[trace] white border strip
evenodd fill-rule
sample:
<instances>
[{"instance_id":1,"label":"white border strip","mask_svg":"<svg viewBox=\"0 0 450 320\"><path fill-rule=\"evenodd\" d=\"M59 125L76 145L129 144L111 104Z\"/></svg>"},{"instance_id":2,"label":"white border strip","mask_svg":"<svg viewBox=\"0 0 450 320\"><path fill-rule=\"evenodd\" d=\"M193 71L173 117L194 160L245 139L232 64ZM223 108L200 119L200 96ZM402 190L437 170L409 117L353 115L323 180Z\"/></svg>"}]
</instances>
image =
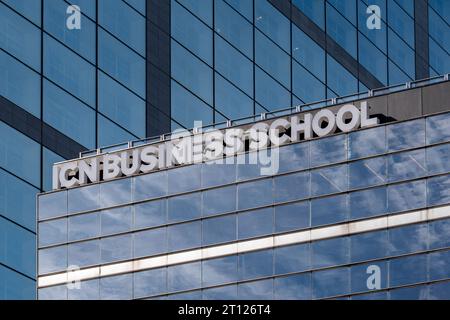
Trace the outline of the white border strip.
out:
<instances>
[{"instance_id":1,"label":"white border strip","mask_svg":"<svg viewBox=\"0 0 450 320\"><path fill-rule=\"evenodd\" d=\"M415 211L402 214L374 218L360 221L345 223L337 225L306 230L286 234L269 236L257 239L236 242L231 244L227 244L204 248L200 248L177 253L172 253L160 256L145 258L124 262L59 273L45 276L38 277L38 287L40 288L72 282L151 269L184 263L248 252L313 241L355 234L416 223L430 221L450 217L450 206L445 206L441 207Z\"/></svg>"}]
</instances>

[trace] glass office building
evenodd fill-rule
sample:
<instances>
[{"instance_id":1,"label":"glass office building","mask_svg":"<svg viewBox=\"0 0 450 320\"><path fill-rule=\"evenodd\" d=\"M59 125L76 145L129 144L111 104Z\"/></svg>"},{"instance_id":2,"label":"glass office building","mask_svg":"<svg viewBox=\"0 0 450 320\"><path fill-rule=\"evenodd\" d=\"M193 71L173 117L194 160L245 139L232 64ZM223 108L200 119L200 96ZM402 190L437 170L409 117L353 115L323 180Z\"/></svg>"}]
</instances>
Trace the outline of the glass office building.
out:
<instances>
[{"instance_id":1,"label":"glass office building","mask_svg":"<svg viewBox=\"0 0 450 320\"><path fill-rule=\"evenodd\" d=\"M51 165L56 162L77 157L79 152L142 138L161 135L178 128L191 128L198 119L206 125L382 87L443 74L450 72L450 3L445 0L291 0L0 0L0 137L0 253L0 299L35 298L36 205L35 194L51 189ZM380 19L380 28L369 28L368 18ZM80 28L70 27L80 9Z\"/></svg>"},{"instance_id":2,"label":"glass office building","mask_svg":"<svg viewBox=\"0 0 450 320\"><path fill-rule=\"evenodd\" d=\"M381 123L373 127L285 145L279 148L279 171L269 176L261 176L261 165L235 161L235 164L192 164L46 193L39 196L38 299L245 299L450 299L450 103L450 83L447 76L434 84L413 84L411 89L391 88L358 98L354 105L367 100L371 114L379 117ZM249 156L248 152L237 156L242 159Z\"/></svg>"}]
</instances>

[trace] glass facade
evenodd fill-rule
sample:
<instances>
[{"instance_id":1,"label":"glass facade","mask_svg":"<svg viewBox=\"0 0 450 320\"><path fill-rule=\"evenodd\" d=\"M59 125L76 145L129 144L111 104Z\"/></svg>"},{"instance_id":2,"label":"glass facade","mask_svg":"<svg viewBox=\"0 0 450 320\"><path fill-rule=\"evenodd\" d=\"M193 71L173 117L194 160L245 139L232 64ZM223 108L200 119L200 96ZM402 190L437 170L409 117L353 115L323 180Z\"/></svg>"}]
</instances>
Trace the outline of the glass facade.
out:
<instances>
[{"instance_id":1,"label":"glass facade","mask_svg":"<svg viewBox=\"0 0 450 320\"><path fill-rule=\"evenodd\" d=\"M103 276L81 281L77 290L62 285L46 286L39 289L40 299L209 299L324 299L339 298L362 299L448 299L450 295L450 239L448 214L437 218L396 223L405 214L413 215L430 208L446 206L450 203L450 170L446 155L450 150L450 138L446 129L450 126L450 112L440 114L287 145L280 147L280 165L280 172L270 176L251 175L257 165L239 164L210 165L205 163L179 167L98 184L44 194L39 197L39 276L43 277L64 272L73 267L89 270L108 264L111 271L122 262L135 261L140 265L153 258L167 259L162 265L143 267L135 271L119 275ZM310 231L329 235L305 241L275 242L263 249L255 246L255 241ZM236 243L244 249L208 257L198 256L198 249L221 250ZM334 227L363 221L367 228L343 235L335 234ZM377 221L385 217L392 220L392 224L377 228ZM211 184L212 171L216 177L228 176ZM376 273L379 279L372 284L371 276Z\"/></svg>"},{"instance_id":2,"label":"glass facade","mask_svg":"<svg viewBox=\"0 0 450 320\"><path fill-rule=\"evenodd\" d=\"M450 3L444 0L429 0L426 8L417 7L413 1L387 0L345 0L204 0L200 1L178 0L149 1L138 0L0 0L0 218L14 231L27 259L22 266L2 257L0 264L0 298L33 299L36 275L27 263L35 264L35 248L29 244L30 239L36 239L35 195L51 189L51 167L53 163L76 157L79 152L166 133L178 128L192 128L195 121L211 124L423 78L450 73ZM374 145L372 150L352 150L350 141L335 154L318 151L343 141L331 141L321 146L304 147L311 155L304 170L311 168L309 175L297 174L259 181L245 181L254 175L251 168L221 168L221 174L207 174L212 168L178 169L184 176L167 177L167 185L150 181L130 184L130 199L138 201L239 182L234 188L227 186L219 191L202 191L188 199L168 199L143 207L139 216L133 208L134 219L124 232L137 228L136 220L142 228L182 222L186 217L195 218L238 210L248 210L296 199L328 195L337 192L426 176L422 169L403 172L399 162L427 164L427 154L409 154L369 160L383 180L366 169L365 163L327 168L315 168L340 160L357 158L402 142L385 140L386 145ZM86 199L82 192L68 196L68 207L71 212L102 209L126 200L104 195L114 189L108 191L97 190L99 198L80 203L70 199ZM305 226L306 218L297 220L280 207L279 219L271 226L260 226L261 230L285 231L290 225ZM366 8L374 3L380 8L380 29L368 29ZM237 237L250 237L253 232L236 230L236 235L210 233L207 243L215 243ZM319 213L307 223L322 224L335 219L345 222L345 209L339 217ZM311 186L310 190L284 192L280 187L307 181ZM250 216L236 214L235 219L224 219L224 224L238 226L240 221L252 224ZM103 234L101 230L72 231L73 239ZM253 195L255 187L273 193L273 199L263 199ZM223 193L240 195L233 204L217 201ZM269 282L241 287L248 292L261 292ZM282 170L287 173L301 168L281 158ZM331 169L338 184L329 184L321 177L328 174ZM355 171L367 177L367 183L350 179ZM167 226L167 251L176 242ZM91 288L111 288L113 282L101 284L90 282ZM342 208L346 199L325 199ZM146 210L160 211L163 206L167 213L149 216ZM213 297L223 292L213 287L206 294ZM204 239L191 239L182 245L195 245ZM285 151L302 159L302 150ZM189 213L176 211L189 202ZM12 284L23 284L24 290L11 289ZM185 232L190 228L203 228L191 221ZM0 245L8 249L13 245L5 240ZM236 288L225 288L223 293L231 294ZM436 154L445 155L445 150L435 149ZM211 228L222 222L209 221ZM441 170L445 165L440 163L434 170ZM399 194L405 191L400 187L394 191ZM369 197L361 191L358 197ZM426 20L420 13L428 12ZM75 27L79 16L80 28ZM170 184L176 178L177 185Z\"/></svg>"}]
</instances>

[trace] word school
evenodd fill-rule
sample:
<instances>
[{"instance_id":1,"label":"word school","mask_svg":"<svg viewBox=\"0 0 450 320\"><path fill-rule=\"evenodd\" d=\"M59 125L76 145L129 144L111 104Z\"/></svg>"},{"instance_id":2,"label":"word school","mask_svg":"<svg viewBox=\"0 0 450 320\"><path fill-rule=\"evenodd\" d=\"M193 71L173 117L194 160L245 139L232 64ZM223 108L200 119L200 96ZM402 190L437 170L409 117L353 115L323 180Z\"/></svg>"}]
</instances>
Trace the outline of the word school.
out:
<instances>
[{"instance_id":1,"label":"word school","mask_svg":"<svg viewBox=\"0 0 450 320\"><path fill-rule=\"evenodd\" d=\"M140 146L106 154L54 164L53 169L53 189L69 188L95 182L111 180L123 176L129 176L163 169L179 165L205 162L210 163L229 163L234 160L234 156L244 152L247 140L249 150L261 153L271 147L272 153L276 154L278 159L277 147L288 143L311 139L315 136L320 137L335 133L337 129L343 132L347 132L360 128L373 126L379 123L379 118L369 118L367 102L362 102L360 109L352 104L346 104L339 108L336 113L328 109L321 109L315 113L304 113L267 121L257 122L247 129L236 127L221 130L201 131L192 133L186 130L178 130L171 134L171 140L156 144Z\"/></svg>"}]
</instances>

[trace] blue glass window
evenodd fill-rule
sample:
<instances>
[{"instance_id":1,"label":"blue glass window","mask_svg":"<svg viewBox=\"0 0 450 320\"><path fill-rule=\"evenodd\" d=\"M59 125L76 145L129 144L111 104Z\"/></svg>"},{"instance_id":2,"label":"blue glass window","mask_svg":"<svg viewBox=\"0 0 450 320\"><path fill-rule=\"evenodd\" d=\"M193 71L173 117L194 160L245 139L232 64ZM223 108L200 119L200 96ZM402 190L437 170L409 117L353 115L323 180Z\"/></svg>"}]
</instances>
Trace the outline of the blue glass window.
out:
<instances>
[{"instance_id":1,"label":"blue glass window","mask_svg":"<svg viewBox=\"0 0 450 320\"><path fill-rule=\"evenodd\" d=\"M253 53L253 32L252 25L223 0L214 1L215 7L215 31L226 39L241 51L249 58L252 59Z\"/></svg>"},{"instance_id":2,"label":"blue glass window","mask_svg":"<svg viewBox=\"0 0 450 320\"><path fill-rule=\"evenodd\" d=\"M380 188L375 188L362 191L354 192L350 193L350 215L351 219L356 219L374 216L383 214L387 212L387 190L384 186Z\"/></svg>"},{"instance_id":3,"label":"blue glass window","mask_svg":"<svg viewBox=\"0 0 450 320\"><path fill-rule=\"evenodd\" d=\"M180 250L197 247L201 245L201 221L192 222L174 225L168 227L168 241L169 251L175 251Z\"/></svg>"},{"instance_id":4,"label":"blue glass window","mask_svg":"<svg viewBox=\"0 0 450 320\"><path fill-rule=\"evenodd\" d=\"M195 263L182 264L168 267L168 291L178 291L191 289L196 288L201 286L201 262L193 262Z\"/></svg>"},{"instance_id":5,"label":"blue glass window","mask_svg":"<svg viewBox=\"0 0 450 320\"><path fill-rule=\"evenodd\" d=\"M39 29L34 26L26 20L2 4L0 4L0 47L39 72L41 66L40 61L40 34Z\"/></svg>"},{"instance_id":6,"label":"blue glass window","mask_svg":"<svg viewBox=\"0 0 450 320\"><path fill-rule=\"evenodd\" d=\"M425 144L425 119L420 119L416 120L387 126L387 135L388 147L389 151L395 151L404 149L409 148L419 147Z\"/></svg>"},{"instance_id":7,"label":"blue glass window","mask_svg":"<svg viewBox=\"0 0 450 320\"><path fill-rule=\"evenodd\" d=\"M356 41L357 35L355 27L348 21L337 11L330 5L328 3L326 6L327 25L326 23L327 34L329 35L350 54L355 58L357 57L357 52ZM355 6L353 6L353 10L355 11Z\"/></svg>"},{"instance_id":8,"label":"blue glass window","mask_svg":"<svg viewBox=\"0 0 450 320\"><path fill-rule=\"evenodd\" d=\"M427 172L425 160L425 149L418 150L407 152L390 155L388 158L388 170L389 182L412 179L426 175Z\"/></svg>"},{"instance_id":9,"label":"blue glass window","mask_svg":"<svg viewBox=\"0 0 450 320\"><path fill-rule=\"evenodd\" d=\"M266 300L273 299L273 279L262 280L258 281L243 283L238 284L238 298L244 300Z\"/></svg>"},{"instance_id":10,"label":"blue glass window","mask_svg":"<svg viewBox=\"0 0 450 320\"><path fill-rule=\"evenodd\" d=\"M68 15L66 11L69 5L68 3L62 0L58 0L54 1L44 1L44 29L79 54L93 63L95 63L96 55L96 26L92 21L81 15L81 28L77 30L70 30L66 25L66 19L68 19ZM84 13L84 7L80 7L81 12Z\"/></svg>"},{"instance_id":11,"label":"blue glass window","mask_svg":"<svg viewBox=\"0 0 450 320\"><path fill-rule=\"evenodd\" d=\"M245 238L249 238L271 233L273 228L273 208L268 208L266 209L258 210L239 213L238 220L238 235L239 239Z\"/></svg>"},{"instance_id":12,"label":"blue glass window","mask_svg":"<svg viewBox=\"0 0 450 320\"><path fill-rule=\"evenodd\" d=\"M101 259L102 263L107 263L122 260L130 259L132 256L132 238L130 234L115 236L101 239Z\"/></svg>"},{"instance_id":13,"label":"blue glass window","mask_svg":"<svg viewBox=\"0 0 450 320\"><path fill-rule=\"evenodd\" d=\"M314 196L336 193L347 191L348 177L347 169L347 165L342 165L338 166L328 167L311 171L311 194Z\"/></svg>"},{"instance_id":14,"label":"blue glass window","mask_svg":"<svg viewBox=\"0 0 450 320\"><path fill-rule=\"evenodd\" d=\"M95 147L95 123L96 119L95 115L95 111L81 102L57 87L50 82L46 80L44 82L44 107L43 120L61 132L70 137L84 146L91 149Z\"/></svg>"},{"instance_id":15,"label":"blue glass window","mask_svg":"<svg viewBox=\"0 0 450 320\"><path fill-rule=\"evenodd\" d=\"M98 5L99 11L98 22L109 31L142 55L145 55L146 43L145 44L146 26L146 22L144 17L128 6L121 0L99 0Z\"/></svg>"},{"instance_id":16,"label":"blue glass window","mask_svg":"<svg viewBox=\"0 0 450 320\"><path fill-rule=\"evenodd\" d=\"M113 209L101 211L101 227L102 235L106 235L119 233L129 231L132 225L132 218L133 218L131 210L131 205L126 207L121 207Z\"/></svg>"},{"instance_id":17,"label":"blue glass window","mask_svg":"<svg viewBox=\"0 0 450 320\"><path fill-rule=\"evenodd\" d=\"M222 217L212 218L203 220L202 228L203 232L203 245L210 245L225 242L232 241L237 239L237 226L236 215L228 215Z\"/></svg>"},{"instance_id":18,"label":"blue glass window","mask_svg":"<svg viewBox=\"0 0 450 320\"><path fill-rule=\"evenodd\" d=\"M310 244L308 243L302 244L289 246L277 248L274 249L274 258L275 274L279 274L304 271L311 267L310 256Z\"/></svg>"},{"instance_id":19,"label":"blue glass window","mask_svg":"<svg viewBox=\"0 0 450 320\"><path fill-rule=\"evenodd\" d=\"M279 173L305 169L310 167L309 143L299 143L281 147L279 149Z\"/></svg>"},{"instance_id":20,"label":"blue glass window","mask_svg":"<svg viewBox=\"0 0 450 320\"><path fill-rule=\"evenodd\" d=\"M450 141L450 112L445 114L429 117L426 120L426 144L432 144L440 142Z\"/></svg>"},{"instance_id":21,"label":"blue glass window","mask_svg":"<svg viewBox=\"0 0 450 320\"><path fill-rule=\"evenodd\" d=\"M160 269L155 269L139 272L134 273L134 284L133 288L134 294L134 298L137 298L150 296L160 294L167 292L167 273L166 268L158 268Z\"/></svg>"},{"instance_id":22,"label":"blue glass window","mask_svg":"<svg viewBox=\"0 0 450 320\"><path fill-rule=\"evenodd\" d=\"M0 170L0 181L3 181L0 185L0 212L6 217L34 231L36 227L36 218L35 214L36 210L36 200L35 196L39 191L35 188L1 169Z\"/></svg>"},{"instance_id":23,"label":"blue glass window","mask_svg":"<svg viewBox=\"0 0 450 320\"><path fill-rule=\"evenodd\" d=\"M80 188L76 188L68 190L68 212L70 213L79 212L98 209L100 207L99 198L99 192L100 188L99 185L92 185L88 186L84 186Z\"/></svg>"},{"instance_id":24,"label":"blue glass window","mask_svg":"<svg viewBox=\"0 0 450 320\"><path fill-rule=\"evenodd\" d=\"M98 240L90 241L68 244L68 266L75 266L79 267L90 266L95 265L100 263L100 249Z\"/></svg>"},{"instance_id":25,"label":"blue glass window","mask_svg":"<svg viewBox=\"0 0 450 320\"><path fill-rule=\"evenodd\" d=\"M448 280L447 282L437 283L433 284L429 286L429 299L440 300L448 300L448 298L450 294L450 283Z\"/></svg>"},{"instance_id":26,"label":"blue glass window","mask_svg":"<svg viewBox=\"0 0 450 320\"><path fill-rule=\"evenodd\" d=\"M212 0L205 0L200 2L197 0L178 0L179 4L180 3L210 26L212 25L212 21L213 5Z\"/></svg>"},{"instance_id":27,"label":"blue glass window","mask_svg":"<svg viewBox=\"0 0 450 320\"><path fill-rule=\"evenodd\" d=\"M63 218L65 219L60 219L43 222L39 224L39 246L47 246L67 242L67 219Z\"/></svg>"},{"instance_id":28,"label":"blue glass window","mask_svg":"<svg viewBox=\"0 0 450 320\"><path fill-rule=\"evenodd\" d=\"M325 53L323 49L315 42L298 28L294 25L292 25L292 54L295 59L304 67L309 71L313 73L316 77L322 81L325 81ZM295 72L293 74L295 77ZM295 79L294 84L295 86Z\"/></svg>"},{"instance_id":29,"label":"blue glass window","mask_svg":"<svg viewBox=\"0 0 450 320\"><path fill-rule=\"evenodd\" d=\"M310 73L303 67L295 62L292 63L293 81L293 91L295 95L299 97L302 101L306 103L323 100L325 99L325 85Z\"/></svg>"},{"instance_id":30,"label":"blue glass window","mask_svg":"<svg viewBox=\"0 0 450 320\"><path fill-rule=\"evenodd\" d=\"M355 159L369 156L379 154L386 152L386 126L380 126L380 127L364 130L353 132L348 135L349 139L349 159Z\"/></svg>"},{"instance_id":31,"label":"blue glass window","mask_svg":"<svg viewBox=\"0 0 450 320\"><path fill-rule=\"evenodd\" d=\"M0 94L17 105L29 112L35 116L40 118L40 92L41 88L39 75L21 63L4 52L0 50Z\"/></svg>"},{"instance_id":32,"label":"blue glass window","mask_svg":"<svg viewBox=\"0 0 450 320\"><path fill-rule=\"evenodd\" d=\"M100 299L105 300L128 300L132 298L133 290L132 288L133 284L132 274L125 274L116 276L100 278Z\"/></svg>"},{"instance_id":33,"label":"blue glass window","mask_svg":"<svg viewBox=\"0 0 450 320\"><path fill-rule=\"evenodd\" d=\"M7 3L9 5L16 10L25 16L33 22L38 25L40 25L41 19L41 0L4 0L3 2Z\"/></svg>"},{"instance_id":34,"label":"blue glass window","mask_svg":"<svg viewBox=\"0 0 450 320\"><path fill-rule=\"evenodd\" d=\"M218 287L207 289L202 290L202 299L205 300L233 300L237 299L237 285L230 285L226 286Z\"/></svg>"},{"instance_id":35,"label":"blue glass window","mask_svg":"<svg viewBox=\"0 0 450 320\"><path fill-rule=\"evenodd\" d=\"M100 71L98 73L98 96L99 111L134 134L139 137L145 137L145 121L144 123L146 108L145 101L141 99L130 91Z\"/></svg>"},{"instance_id":36,"label":"blue glass window","mask_svg":"<svg viewBox=\"0 0 450 320\"><path fill-rule=\"evenodd\" d=\"M390 29L388 31L388 54L390 59L404 72L411 78L415 78L415 58L414 51L399 37ZM415 32L411 32L412 36Z\"/></svg>"},{"instance_id":37,"label":"blue glass window","mask_svg":"<svg viewBox=\"0 0 450 320\"><path fill-rule=\"evenodd\" d=\"M201 217L201 193L200 192L194 193L169 198L168 203L168 222L176 222L195 219Z\"/></svg>"},{"instance_id":38,"label":"blue glass window","mask_svg":"<svg viewBox=\"0 0 450 320\"><path fill-rule=\"evenodd\" d=\"M208 105L190 93L181 86L172 80L171 85L171 100L173 119L186 128L193 128L195 124L195 121L201 121L203 126L213 123L213 109Z\"/></svg>"},{"instance_id":39,"label":"blue glass window","mask_svg":"<svg viewBox=\"0 0 450 320\"><path fill-rule=\"evenodd\" d=\"M273 250L262 250L264 251L259 251L247 253L239 255L238 259L239 267L238 265L239 276L239 280L243 280L255 278L260 277L269 276L273 274Z\"/></svg>"},{"instance_id":40,"label":"blue glass window","mask_svg":"<svg viewBox=\"0 0 450 320\"><path fill-rule=\"evenodd\" d=\"M237 256L227 256L229 257L220 258L216 259L206 260L202 262L202 280L203 286L210 286L237 281L238 275Z\"/></svg>"},{"instance_id":41,"label":"blue glass window","mask_svg":"<svg viewBox=\"0 0 450 320\"><path fill-rule=\"evenodd\" d=\"M98 119L98 146L110 146L115 144L122 143L134 140L136 140L137 137L115 124L99 114Z\"/></svg>"},{"instance_id":42,"label":"blue glass window","mask_svg":"<svg viewBox=\"0 0 450 320\"><path fill-rule=\"evenodd\" d=\"M189 89L206 102L212 106L213 89L212 86L213 81L212 80L213 76L212 69L198 59L177 43L172 40L171 45L171 63L172 77L180 82L184 86ZM219 70L219 64L215 65Z\"/></svg>"},{"instance_id":43,"label":"blue glass window","mask_svg":"<svg viewBox=\"0 0 450 320\"><path fill-rule=\"evenodd\" d=\"M281 47L286 51L289 51L290 45L289 33L290 33L289 26L290 28L289 20L266 0L255 0L254 4L255 8L255 24L257 28L263 32L268 36Z\"/></svg>"},{"instance_id":44,"label":"blue glass window","mask_svg":"<svg viewBox=\"0 0 450 320\"><path fill-rule=\"evenodd\" d=\"M338 135L332 137L321 139L315 140L310 143L311 147L311 166L313 167L326 164L339 162L347 160L347 135Z\"/></svg>"},{"instance_id":45,"label":"blue glass window","mask_svg":"<svg viewBox=\"0 0 450 320\"><path fill-rule=\"evenodd\" d=\"M389 212L393 212L402 211L419 208L421 207L425 207L426 203L426 187L424 180L417 181L395 185L388 186L388 206Z\"/></svg>"},{"instance_id":46,"label":"blue glass window","mask_svg":"<svg viewBox=\"0 0 450 320\"><path fill-rule=\"evenodd\" d=\"M311 299L312 290L311 287L311 273L306 273L308 274L294 275L286 277L279 277L275 278L274 283L274 289L275 299L292 300L304 300Z\"/></svg>"},{"instance_id":47,"label":"blue glass window","mask_svg":"<svg viewBox=\"0 0 450 320\"><path fill-rule=\"evenodd\" d=\"M441 176L428 179L427 183L428 191L428 205L436 205L448 203L450 202L450 176L446 175L447 176Z\"/></svg>"},{"instance_id":48,"label":"blue glass window","mask_svg":"<svg viewBox=\"0 0 450 320\"><path fill-rule=\"evenodd\" d=\"M142 97L145 97L146 93L146 85L145 60L141 57L101 29L99 29L98 50L99 67L109 75L113 77L121 83Z\"/></svg>"},{"instance_id":49,"label":"blue glass window","mask_svg":"<svg viewBox=\"0 0 450 320\"><path fill-rule=\"evenodd\" d=\"M251 21L253 21L253 0L225 0L225 2L226 2L234 8L246 18Z\"/></svg>"},{"instance_id":50,"label":"blue glass window","mask_svg":"<svg viewBox=\"0 0 450 320\"><path fill-rule=\"evenodd\" d=\"M310 177L309 172L302 172L298 173L286 175L274 178L274 202L284 202L292 200L300 200L306 198L310 195Z\"/></svg>"},{"instance_id":51,"label":"blue glass window","mask_svg":"<svg viewBox=\"0 0 450 320\"><path fill-rule=\"evenodd\" d=\"M38 262L39 260L38 266L39 274L44 274L59 271L64 271L67 267L67 246L57 246L59 247L54 247L46 249L41 249L38 253L39 257ZM29 274L34 275L35 271L31 267L32 272ZM31 254L28 258L32 256Z\"/></svg>"},{"instance_id":52,"label":"blue glass window","mask_svg":"<svg viewBox=\"0 0 450 320\"><path fill-rule=\"evenodd\" d=\"M66 300L68 292L67 294L68 289L66 284L63 285L55 286L54 286L42 288L38 289L38 296L39 300Z\"/></svg>"},{"instance_id":53,"label":"blue glass window","mask_svg":"<svg viewBox=\"0 0 450 320\"><path fill-rule=\"evenodd\" d=\"M215 76L215 103L216 109L230 119L236 119L245 117L253 115L253 100L244 93L238 89L225 79L216 73Z\"/></svg>"},{"instance_id":54,"label":"blue glass window","mask_svg":"<svg viewBox=\"0 0 450 320\"><path fill-rule=\"evenodd\" d=\"M215 35L215 67L218 72L250 96L253 96L253 66L250 60L236 50L220 37Z\"/></svg>"},{"instance_id":55,"label":"blue glass window","mask_svg":"<svg viewBox=\"0 0 450 320\"><path fill-rule=\"evenodd\" d=\"M390 286L397 286L411 284L419 282L423 282L427 280L427 255L416 255L412 256L395 259L389 261L389 281Z\"/></svg>"},{"instance_id":56,"label":"blue glass window","mask_svg":"<svg viewBox=\"0 0 450 320\"><path fill-rule=\"evenodd\" d=\"M122 179L114 181L111 181L100 184L100 202L102 207L106 207L120 204L127 203L131 201L131 181L130 177L125 179Z\"/></svg>"},{"instance_id":57,"label":"blue glass window","mask_svg":"<svg viewBox=\"0 0 450 320\"><path fill-rule=\"evenodd\" d=\"M356 293L374 290L372 286L376 283L373 278L377 279L376 276L379 275L379 289L383 289L387 287L388 277L388 269L386 261L375 261L370 263L360 265L356 265L351 268L351 292Z\"/></svg>"},{"instance_id":58,"label":"blue glass window","mask_svg":"<svg viewBox=\"0 0 450 320\"><path fill-rule=\"evenodd\" d=\"M414 47L415 44L414 40L414 20L403 10L401 8L396 1L387 1L388 8L387 9L389 26L405 41L410 45L408 46ZM409 2L412 6L412 1L406 0L408 1L403 1L404 3Z\"/></svg>"},{"instance_id":59,"label":"blue glass window","mask_svg":"<svg viewBox=\"0 0 450 320\"><path fill-rule=\"evenodd\" d=\"M154 255L163 253L167 251L167 228L159 228L157 229L148 230L144 231L133 233L134 248L133 246L134 252L133 257L142 257Z\"/></svg>"},{"instance_id":60,"label":"blue glass window","mask_svg":"<svg viewBox=\"0 0 450 320\"><path fill-rule=\"evenodd\" d=\"M209 187L231 183L235 181L236 177L236 166L233 164L216 164L212 162L208 162L201 165L201 181L202 187Z\"/></svg>"},{"instance_id":61,"label":"blue glass window","mask_svg":"<svg viewBox=\"0 0 450 320\"><path fill-rule=\"evenodd\" d=\"M358 82L356 78L348 71L334 59L329 55L327 55L327 84L329 88L335 92L338 96L343 96L356 93L358 90ZM355 39L350 40L356 44Z\"/></svg>"},{"instance_id":62,"label":"blue glass window","mask_svg":"<svg viewBox=\"0 0 450 320\"><path fill-rule=\"evenodd\" d=\"M48 36L44 34L44 76L57 83L65 89L79 98L84 102L91 106L95 106L96 95L95 90L95 67L59 43Z\"/></svg>"},{"instance_id":63,"label":"blue glass window","mask_svg":"<svg viewBox=\"0 0 450 320\"><path fill-rule=\"evenodd\" d=\"M275 207L275 232L282 232L306 228L310 226L310 205L308 201L307 201L297 203L284 205Z\"/></svg>"},{"instance_id":64,"label":"blue glass window","mask_svg":"<svg viewBox=\"0 0 450 320\"><path fill-rule=\"evenodd\" d=\"M355 262L368 260L382 258L386 256L388 252L388 235L387 231L383 230L381 231L373 232L354 235L350 237L351 246L350 250L351 254L351 262Z\"/></svg>"},{"instance_id":65,"label":"blue glass window","mask_svg":"<svg viewBox=\"0 0 450 320\"><path fill-rule=\"evenodd\" d=\"M92 279L94 280L81 281L80 284L80 288L75 290L68 290L68 299L71 300L98 300L99 298L99 279Z\"/></svg>"},{"instance_id":66,"label":"blue glass window","mask_svg":"<svg viewBox=\"0 0 450 320\"><path fill-rule=\"evenodd\" d=\"M336 196L314 199L311 202L311 226L314 226L330 224L346 221L349 216L348 199L348 195L345 194Z\"/></svg>"},{"instance_id":67,"label":"blue glass window","mask_svg":"<svg viewBox=\"0 0 450 320\"><path fill-rule=\"evenodd\" d=\"M368 15L367 15L366 11L369 5L366 0L358 0L358 19L359 31L362 33L381 50L386 54L386 45L387 47L386 38L386 32L387 28L385 23L386 19L386 0L373 0L369 3L379 6L382 12L380 12L382 21L381 24L381 29L370 29L366 27Z\"/></svg>"},{"instance_id":68,"label":"blue glass window","mask_svg":"<svg viewBox=\"0 0 450 320\"><path fill-rule=\"evenodd\" d=\"M65 215L67 212L67 192L65 191L56 192L38 196L39 219L44 219L59 216Z\"/></svg>"},{"instance_id":69,"label":"blue glass window","mask_svg":"<svg viewBox=\"0 0 450 320\"><path fill-rule=\"evenodd\" d=\"M262 180L245 183L238 185L238 209L244 209L257 207L267 205L272 203L272 195L273 191L272 183L272 179L264 179Z\"/></svg>"},{"instance_id":70,"label":"blue glass window","mask_svg":"<svg viewBox=\"0 0 450 320\"><path fill-rule=\"evenodd\" d=\"M350 258L350 242L348 237L341 237L327 240L315 241L311 243L311 261L313 268L318 268L331 266L343 264L348 263Z\"/></svg>"},{"instance_id":71,"label":"blue glass window","mask_svg":"<svg viewBox=\"0 0 450 320\"><path fill-rule=\"evenodd\" d=\"M149 199L153 198L160 197L167 195L168 189L167 175L167 171L162 171L149 174L143 175L133 178L134 180L133 200L140 200Z\"/></svg>"},{"instance_id":72,"label":"blue glass window","mask_svg":"<svg viewBox=\"0 0 450 320\"><path fill-rule=\"evenodd\" d=\"M134 207L134 226L136 229L148 227L158 226L167 223L167 200L163 199L164 200L158 200L136 204Z\"/></svg>"},{"instance_id":73,"label":"blue glass window","mask_svg":"<svg viewBox=\"0 0 450 320\"><path fill-rule=\"evenodd\" d=\"M88 238L99 237L101 228L100 223L100 215L97 211L93 213L85 214L69 217L68 228L68 237L69 241L73 241L80 240Z\"/></svg>"},{"instance_id":74,"label":"blue glass window","mask_svg":"<svg viewBox=\"0 0 450 320\"><path fill-rule=\"evenodd\" d=\"M287 53L282 50L277 46L268 38L260 32L256 30L255 37L255 62L263 69L270 74L288 89L290 86L290 59Z\"/></svg>"},{"instance_id":75,"label":"blue glass window","mask_svg":"<svg viewBox=\"0 0 450 320\"><path fill-rule=\"evenodd\" d=\"M32 300L36 299L36 282L20 274L2 266L0 266L0 279L2 279L2 291L0 294L0 299L5 300ZM41 291L38 292L41 294Z\"/></svg>"},{"instance_id":76,"label":"blue glass window","mask_svg":"<svg viewBox=\"0 0 450 320\"><path fill-rule=\"evenodd\" d=\"M428 289L427 287L422 285L422 286L407 287L395 289L389 291L390 299L393 300L426 300L428 296Z\"/></svg>"},{"instance_id":77,"label":"blue glass window","mask_svg":"<svg viewBox=\"0 0 450 320\"><path fill-rule=\"evenodd\" d=\"M299 9L309 18L316 24L323 29L324 29L325 22L324 13L324 1L322 0L293 0L292 2L294 6L295 6Z\"/></svg>"},{"instance_id":78,"label":"blue glass window","mask_svg":"<svg viewBox=\"0 0 450 320\"><path fill-rule=\"evenodd\" d=\"M434 252L429 255L429 268L430 266L429 274L430 280L441 280L450 278L450 268L447 267L450 265L450 250L446 250L448 251Z\"/></svg>"},{"instance_id":79,"label":"blue glass window","mask_svg":"<svg viewBox=\"0 0 450 320\"><path fill-rule=\"evenodd\" d=\"M388 66L388 61L386 56L374 45L363 35L359 34L359 39L358 43L359 47L359 63L363 66L383 84L386 85L388 84L387 74Z\"/></svg>"},{"instance_id":80,"label":"blue glass window","mask_svg":"<svg viewBox=\"0 0 450 320\"><path fill-rule=\"evenodd\" d=\"M274 80L267 74L259 68L257 66L255 76L256 74L256 99L262 106L268 110L275 110L290 107L291 103L290 94L284 87Z\"/></svg>"},{"instance_id":81,"label":"blue glass window","mask_svg":"<svg viewBox=\"0 0 450 320\"><path fill-rule=\"evenodd\" d=\"M365 160L356 161L349 164L349 175L350 189L354 189L372 186L381 184L386 183L387 179L387 174L386 157L379 157Z\"/></svg>"},{"instance_id":82,"label":"blue glass window","mask_svg":"<svg viewBox=\"0 0 450 320\"><path fill-rule=\"evenodd\" d=\"M435 221L429 223L429 245L430 249L442 248L450 246L450 219Z\"/></svg>"},{"instance_id":83,"label":"blue glass window","mask_svg":"<svg viewBox=\"0 0 450 320\"><path fill-rule=\"evenodd\" d=\"M236 210L236 186L231 186L215 189L213 189L203 192L202 205L203 212L203 216L207 216L216 214L220 213L231 212Z\"/></svg>"},{"instance_id":84,"label":"blue glass window","mask_svg":"<svg viewBox=\"0 0 450 320\"><path fill-rule=\"evenodd\" d=\"M313 272L312 276L313 290L313 298L322 298L329 297L337 295L347 294L350 290L350 277L349 268L341 268L339 269L335 269ZM332 283L334 285L329 285Z\"/></svg>"},{"instance_id":85,"label":"blue glass window","mask_svg":"<svg viewBox=\"0 0 450 320\"><path fill-rule=\"evenodd\" d=\"M201 174L200 170L201 166L197 165L193 165L191 166L187 166L174 169L168 170L169 194L171 194L189 191L195 190L200 188L200 184Z\"/></svg>"}]
</instances>

